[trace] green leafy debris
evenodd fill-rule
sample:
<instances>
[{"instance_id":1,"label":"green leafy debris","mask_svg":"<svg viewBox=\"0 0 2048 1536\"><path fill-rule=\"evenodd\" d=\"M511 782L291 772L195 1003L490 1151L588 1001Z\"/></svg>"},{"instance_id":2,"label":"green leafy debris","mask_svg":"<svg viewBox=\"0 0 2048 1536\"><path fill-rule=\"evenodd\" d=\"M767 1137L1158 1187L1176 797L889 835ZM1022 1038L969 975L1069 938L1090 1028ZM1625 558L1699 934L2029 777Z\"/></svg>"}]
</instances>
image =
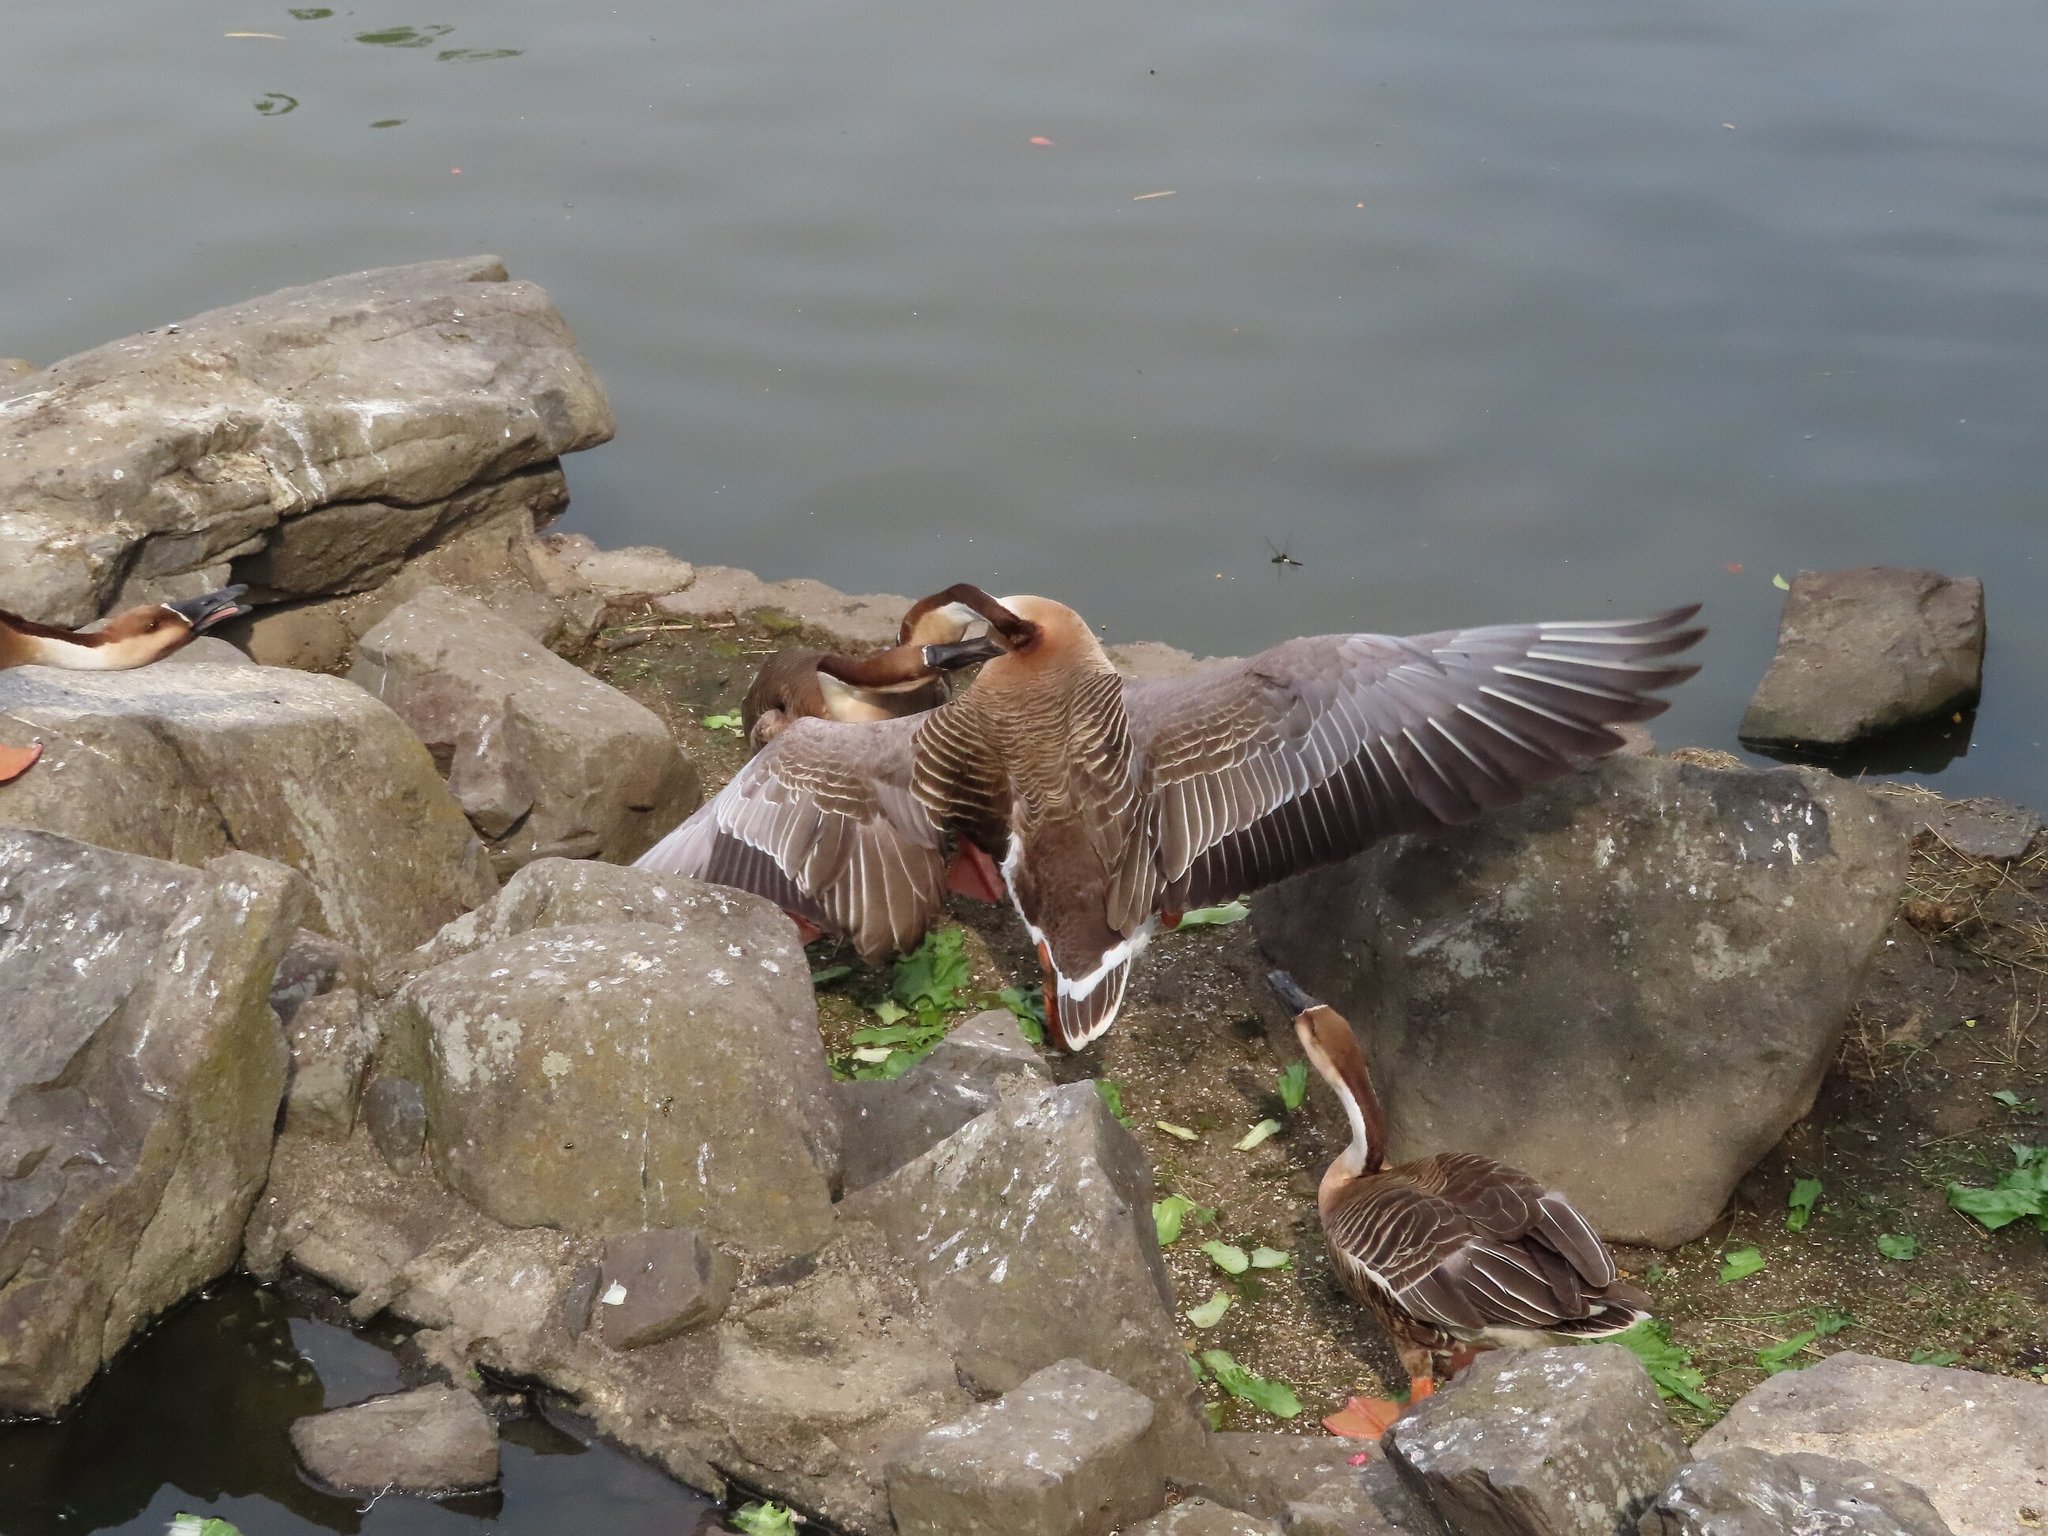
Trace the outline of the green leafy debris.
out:
<instances>
[{"instance_id":1,"label":"green leafy debris","mask_svg":"<svg viewBox=\"0 0 2048 1536\"><path fill-rule=\"evenodd\" d=\"M1805 1330L1777 1344L1755 1352L1756 1363L1768 1374L1773 1375L1798 1368L1792 1359L1820 1337L1814 1330Z\"/></svg>"},{"instance_id":2,"label":"green leafy debris","mask_svg":"<svg viewBox=\"0 0 2048 1536\"><path fill-rule=\"evenodd\" d=\"M1110 1078L1093 1079L1097 1093L1112 1115L1124 1126L1128 1127L1133 1123L1126 1111L1120 1085Z\"/></svg>"},{"instance_id":3,"label":"green leafy debris","mask_svg":"<svg viewBox=\"0 0 2048 1536\"><path fill-rule=\"evenodd\" d=\"M1644 1366L1661 1396L1678 1398L1707 1413L1718 1415L1722 1410L1704 1394L1704 1374L1693 1365L1690 1351L1673 1342L1667 1323L1648 1317L1625 1332L1605 1341L1620 1344L1635 1353Z\"/></svg>"},{"instance_id":4,"label":"green leafy debris","mask_svg":"<svg viewBox=\"0 0 2048 1536\"><path fill-rule=\"evenodd\" d=\"M224 1519L181 1512L175 1514L168 1528L168 1536L242 1536L237 1526Z\"/></svg>"},{"instance_id":5,"label":"green leafy debris","mask_svg":"<svg viewBox=\"0 0 2048 1536\"><path fill-rule=\"evenodd\" d=\"M1289 1253L1264 1246L1254 1248L1249 1260L1252 1269L1269 1270L1285 1269L1291 1265L1291 1257Z\"/></svg>"},{"instance_id":6,"label":"green leafy debris","mask_svg":"<svg viewBox=\"0 0 2048 1536\"><path fill-rule=\"evenodd\" d=\"M1202 1352L1200 1359L1218 1385L1233 1397L1249 1402L1272 1416L1285 1420L1295 1418L1301 1411L1301 1405L1294 1391L1283 1383L1271 1381L1244 1368L1229 1354L1219 1349Z\"/></svg>"},{"instance_id":7,"label":"green leafy debris","mask_svg":"<svg viewBox=\"0 0 2048 1536\"><path fill-rule=\"evenodd\" d=\"M1800 1178L1794 1182L1788 1201L1788 1212L1785 1224L1787 1231L1796 1233L1805 1229L1823 1189L1822 1180L1810 1178Z\"/></svg>"},{"instance_id":8,"label":"green leafy debris","mask_svg":"<svg viewBox=\"0 0 2048 1536\"><path fill-rule=\"evenodd\" d=\"M1191 910L1182 914L1178 926L1182 928L1205 926L1224 926L1237 923L1249 916L1250 908L1243 901L1233 901L1224 904Z\"/></svg>"},{"instance_id":9,"label":"green leafy debris","mask_svg":"<svg viewBox=\"0 0 2048 1536\"><path fill-rule=\"evenodd\" d=\"M832 964L810 972L810 978L814 987L826 985L853 974L853 966L846 964Z\"/></svg>"},{"instance_id":10,"label":"green leafy debris","mask_svg":"<svg viewBox=\"0 0 2048 1536\"><path fill-rule=\"evenodd\" d=\"M1153 1123L1157 1129L1180 1140L1191 1142L1199 1140L1199 1133L1188 1127L1160 1120Z\"/></svg>"},{"instance_id":11,"label":"green leafy debris","mask_svg":"<svg viewBox=\"0 0 2048 1536\"><path fill-rule=\"evenodd\" d=\"M2001 1174L1995 1186L1985 1189L1951 1182L1948 1192L1949 1205L1993 1231L2021 1219L2032 1218L2041 1230L2048 1233L2048 1149L2016 1143L2010 1145L2016 1166Z\"/></svg>"},{"instance_id":12,"label":"green leafy debris","mask_svg":"<svg viewBox=\"0 0 2048 1536\"><path fill-rule=\"evenodd\" d=\"M1045 1042L1045 1017L1042 992L1038 989L1010 986L1001 989L997 996L999 1002L1013 1014L1025 1039L1034 1046L1042 1046Z\"/></svg>"},{"instance_id":13,"label":"green leafy debris","mask_svg":"<svg viewBox=\"0 0 2048 1536\"><path fill-rule=\"evenodd\" d=\"M1205 1212L1185 1196L1175 1193L1154 1202L1152 1208L1157 1239L1162 1248L1176 1241L1181 1234L1184 1219L1192 1215L1199 1222L1207 1216L1213 1217L1213 1212Z\"/></svg>"},{"instance_id":14,"label":"green leafy debris","mask_svg":"<svg viewBox=\"0 0 2048 1536\"><path fill-rule=\"evenodd\" d=\"M1746 1246L1730 1250L1723 1255L1723 1264L1719 1273L1719 1280L1724 1284L1735 1282L1762 1271L1766 1266L1766 1259L1755 1246Z\"/></svg>"},{"instance_id":15,"label":"green leafy debris","mask_svg":"<svg viewBox=\"0 0 2048 1536\"><path fill-rule=\"evenodd\" d=\"M1959 1353L1951 1351L1931 1351L1924 1349L1914 1349L1909 1356L1909 1363L1924 1364L1945 1367L1954 1365L1963 1358Z\"/></svg>"},{"instance_id":16,"label":"green leafy debris","mask_svg":"<svg viewBox=\"0 0 2048 1536\"><path fill-rule=\"evenodd\" d=\"M892 997L906 1006L958 1010L967 1006L961 995L969 980L970 966L965 950L966 931L956 925L929 932L919 946L896 963L891 990Z\"/></svg>"},{"instance_id":17,"label":"green leafy debris","mask_svg":"<svg viewBox=\"0 0 2048 1536\"><path fill-rule=\"evenodd\" d=\"M423 28L400 26L356 35L356 42L376 46L403 48L424 48L453 30L449 25L433 25Z\"/></svg>"},{"instance_id":18,"label":"green leafy debris","mask_svg":"<svg viewBox=\"0 0 2048 1536\"><path fill-rule=\"evenodd\" d=\"M797 1522L792 1511L780 1504L755 1502L744 1505L730 1516L730 1528L744 1536L796 1536Z\"/></svg>"},{"instance_id":19,"label":"green leafy debris","mask_svg":"<svg viewBox=\"0 0 2048 1536\"><path fill-rule=\"evenodd\" d=\"M1279 1074L1277 1084L1279 1096L1285 1109L1290 1113L1299 1109L1305 1098L1308 1080L1309 1066L1305 1060L1291 1061Z\"/></svg>"},{"instance_id":20,"label":"green leafy debris","mask_svg":"<svg viewBox=\"0 0 2048 1536\"><path fill-rule=\"evenodd\" d=\"M699 723L707 730L729 732L736 735L741 733L742 728L741 717L738 713L728 712L703 715Z\"/></svg>"},{"instance_id":21,"label":"green leafy debris","mask_svg":"<svg viewBox=\"0 0 2048 1536\"><path fill-rule=\"evenodd\" d=\"M1235 1145L1235 1150L1242 1151L1252 1150L1266 1140L1281 1128L1281 1121L1269 1118L1261 1121L1250 1129Z\"/></svg>"},{"instance_id":22,"label":"green leafy debris","mask_svg":"<svg viewBox=\"0 0 2048 1536\"><path fill-rule=\"evenodd\" d=\"M1916 1238L1909 1234L1882 1234L1876 1238L1876 1247L1883 1256L1897 1261L1911 1261L1918 1256L1918 1243Z\"/></svg>"},{"instance_id":23,"label":"green leafy debris","mask_svg":"<svg viewBox=\"0 0 2048 1536\"><path fill-rule=\"evenodd\" d=\"M1199 1329L1214 1328L1231 1306L1230 1298L1219 1289L1212 1296L1209 1301L1185 1312L1189 1322Z\"/></svg>"},{"instance_id":24,"label":"green leafy debris","mask_svg":"<svg viewBox=\"0 0 2048 1536\"><path fill-rule=\"evenodd\" d=\"M1242 1248L1215 1239L1202 1244L1201 1250L1219 1269L1233 1276L1243 1274L1249 1266L1250 1261Z\"/></svg>"}]
</instances>

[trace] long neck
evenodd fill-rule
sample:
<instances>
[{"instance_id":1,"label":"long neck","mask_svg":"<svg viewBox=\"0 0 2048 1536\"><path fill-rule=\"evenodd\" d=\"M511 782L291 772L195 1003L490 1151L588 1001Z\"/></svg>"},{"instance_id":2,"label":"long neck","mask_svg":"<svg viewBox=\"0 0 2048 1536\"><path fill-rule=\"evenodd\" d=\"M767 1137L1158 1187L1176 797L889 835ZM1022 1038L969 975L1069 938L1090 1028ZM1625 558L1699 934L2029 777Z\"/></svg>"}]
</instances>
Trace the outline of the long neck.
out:
<instances>
[{"instance_id":1,"label":"long neck","mask_svg":"<svg viewBox=\"0 0 2048 1536\"><path fill-rule=\"evenodd\" d=\"M923 647L916 644L902 644L868 657L859 658L831 655L822 656L816 665L821 673L857 687L879 691L895 691L928 682L933 675L923 658Z\"/></svg>"},{"instance_id":2,"label":"long neck","mask_svg":"<svg viewBox=\"0 0 2048 1536\"><path fill-rule=\"evenodd\" d=\"M1332 1013L1329 1020L1337 1027L1318 1030L1311 1057L1342 1103L1352 1130L1352 1140L1338 1161L1353 1175L1377 1171L1385 1164L1386 1132L1383 1109L1349 1025Z\"/></svg>"},{"instance_id":3,"label":"long neck","mask_svg":"<svg viewBox=\"0 0 2048 1536\"><path fill-rule=\"evenodd\" d=\"M0 632L0 666L36 664L74 670L117 670L137 666L151 659L159 646L157 642L144 640L110 641L98 633L78 633L9 617Z\"/></svg>"}]
</instances>

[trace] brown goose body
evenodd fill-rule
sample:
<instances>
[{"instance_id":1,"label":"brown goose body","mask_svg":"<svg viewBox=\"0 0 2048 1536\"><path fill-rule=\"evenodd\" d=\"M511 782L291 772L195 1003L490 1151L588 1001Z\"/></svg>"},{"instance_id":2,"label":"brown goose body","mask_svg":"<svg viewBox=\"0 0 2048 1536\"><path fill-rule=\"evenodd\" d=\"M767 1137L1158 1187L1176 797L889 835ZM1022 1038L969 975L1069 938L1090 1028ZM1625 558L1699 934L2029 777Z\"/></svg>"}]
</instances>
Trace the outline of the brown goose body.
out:
<instances>
[{"instance_id":1,"label":"brown goose body","mask_svg":"<svg viewBox=\"0 0 2048 1536\"><path fill-rule=\"evenodd\" d=\"M1335 1271L1348 1294L1372 1310L1393 1338L1412 1378L1432 1378L1434 1357L1460 1345L1482 1347L1601 1337L1626 1331L1649 1314L1648 1296L1620 1279L1611 1254L1591 1224L1565 1196L1518 1169L1472 1153L1445 1153L1386 1167L1384 1117L1355 1036L1341 1015L1305 996L1283 972L1268 979L1296 1015L1295 1028L1304 1051L1342 1102L1353 1131L1351 1143L1323 1174L1318 1193L1319 1212Z\"/></svg>"},{"instance_id":2,"label":"brown goose body","mask_svg":"<svg viewBox=\"0 0 2048 1536\"><path fill-rule=\"evenodd\" d=\"M1162 921L1359 852L1384 836L1459 825L1622 745L1608 725L1651 718L1668 706L1655 695L1697 670L1669 659L1699 640L1689 607L1640 621L1499 626L1404 638L1367 634L1306 637L1183 678L1137 681L1120 678L1079 614L1045 598L1000 599L962 585L934 598L982 613L1004 648L960 698L912 720L789 730L704 808L640 860L647 867L745 886L854 941L870 957L915 943L939 908L945 839L966 836L997 858L1043 963L1050 1037L1077 1050L1114 1022L1135 959Z\"/></svg>"},{"instance_id":3,"label":"brown goose body","mask_svg":"<svg viewBox=\"0 0 2048 1536\"><path fill-rule=\"evenodd\" d=\"M237 601L247 588L238 585L192 599L134 607L119 613L96 630L72 630L40 623L0 610L0 669L33 663L74 670L125 670L149 664L173 652L212 627L245 611Z\"/></svg>"}]
</instances>

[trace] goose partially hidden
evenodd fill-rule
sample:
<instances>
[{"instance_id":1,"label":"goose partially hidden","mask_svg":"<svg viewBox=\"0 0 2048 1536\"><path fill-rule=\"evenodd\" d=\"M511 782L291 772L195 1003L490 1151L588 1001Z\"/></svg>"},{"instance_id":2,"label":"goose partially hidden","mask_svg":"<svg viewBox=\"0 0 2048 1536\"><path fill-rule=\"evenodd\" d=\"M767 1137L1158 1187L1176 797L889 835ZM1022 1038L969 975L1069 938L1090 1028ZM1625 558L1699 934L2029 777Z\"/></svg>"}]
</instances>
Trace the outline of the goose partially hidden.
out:
<instances>
[{"instance_id":1,"label":"goose partially hidden","mask_svg":"<svg viewBox=\"0 0 2048 1536\"><path fill-rule=\"evenodd\" d=\"M1077 1051L1114 1022L1135 960L1155 931L1180 915L1357 853L1384 836L1456 826L1623 744L1609 725L1654 717L1668 706L1655 696L1698 670L1669 660L1698 641L1694 605L1643 620L1496 626L1405 638L1356 633L1293 639L1250 658L1168 680L1123 679L1078 614L1054 600L1024 596L999 600L965 583L925 601L960 605L986 618L995 654L964 694L925 714L864 724L811 718L791 723L708 803L638 861L642 867L734 885L767 897L822 930L846 935L868 960L914 946L938 912L946 888L947 840L964 838L996 858L1042 962L1049 1039Z\"/></svg>"},{"instance_id":2,"label":"goose partially hidden","mask_svg":"<svg viewBox=\"0 0 2048 1536\"><path fill-rule=\"evenodd\" d=\"M42 624L0 609L0 669L37 664L73 670L124 670L146 665L174 652L211 627L247 611L238 602L247 587L237 585L190 599L137 606L120 613L95 630L83 631ZM0 745L0 784L18 778L40 759L43 749L39 742L20 748Z\"/></svg>"},{"instance_id":3,"label":"goose partially hidden","mask_svg":"<svg viewBox=\"0 0 2048 1536\"><path fill-rule=\"evenodd\" d=\"M1341 1101L1352 1131L1350 1143L1321 1177L1317 1204L1335 1272L1346 1293L1370 1309L1393 1338L1410 1382L1411 1403L1433 1391L1437 1356L1474 1349L1598 1338L1622 1333L1650 1315L1648 1295L1620 1280L1612 1255L1589 1221L1561 1194L1521 1171L1474 1153L1443 1153L1387 1167L1385 1119L1354 1032L1341 1014L1307 996L1286 972L1274 971L1267 982L1291 1011L1302 1050ZM1403 1409L1389 1400L1354 1398L1342 1416L1347 1431L1375 1438Z\"/></svg>"}]
</instances>

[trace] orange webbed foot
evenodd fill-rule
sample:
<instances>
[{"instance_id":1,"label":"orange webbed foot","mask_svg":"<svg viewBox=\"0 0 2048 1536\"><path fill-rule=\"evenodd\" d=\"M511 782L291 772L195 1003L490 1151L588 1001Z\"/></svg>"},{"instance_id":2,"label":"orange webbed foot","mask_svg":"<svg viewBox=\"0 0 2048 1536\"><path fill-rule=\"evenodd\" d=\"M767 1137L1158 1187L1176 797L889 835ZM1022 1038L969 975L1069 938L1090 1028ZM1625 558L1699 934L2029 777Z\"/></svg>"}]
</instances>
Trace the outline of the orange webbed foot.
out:
<instances>
[{"instance_id":1,"label":"orange webbed foot","mask_svg":"<svg viewBox=\"0 0 2048 1536\"><path fill-rule=\"evenodd\" d=\"M1408 1405L1383 1398L1371 1398L1354 1395L1349 1398L1344 1408L1322 1420L1325 1429L1335 1436L1377 1441L1406 1410Z\"/></svg>"},{"instance_id":2,"label":"orange webbed foot","mask_svg":"<svg viewBox=\"0 0 2048 1536\"><path fill-rule=\"evenodd\" d=\"M948 868L947 887L952 893L988 903L1001 903L1006 897L1006 888L1001 872L989 855L972 842L962 839Z\"/></svg>"},{"instance_id":3,"label":"orange webbed foot","mask_svg":"<svg viewBox=\"0 0 2048 1536\"><path fill-rule=\"evenodd\" d=\"M44 749L40 741L23 748L0 746L0 784L10 782L28 771L41 757Z\"/></svg>"}]
</instances>

